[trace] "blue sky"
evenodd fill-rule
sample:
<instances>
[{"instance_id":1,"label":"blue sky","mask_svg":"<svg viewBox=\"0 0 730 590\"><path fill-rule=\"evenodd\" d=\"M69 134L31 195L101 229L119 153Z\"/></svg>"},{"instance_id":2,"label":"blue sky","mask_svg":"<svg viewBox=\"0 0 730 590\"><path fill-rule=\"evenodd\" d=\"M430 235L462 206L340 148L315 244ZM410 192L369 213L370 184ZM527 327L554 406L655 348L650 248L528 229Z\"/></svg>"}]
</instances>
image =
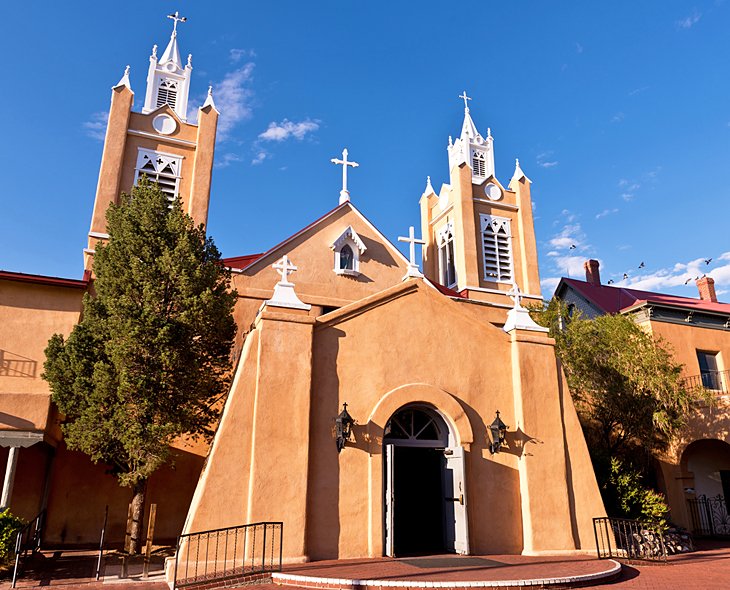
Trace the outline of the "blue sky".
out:
<instances>
[{"instance_id":1,"label":"blue sky","mask_svg":"<svg viewBox=\"0 0 730 590\"><path fill-rule=\"evenodd\" d=\"M2 180L0 226L0 269L79 278L96 185L109 92L129 63L136 110L141 107L151 45L166 46L172 25L165 15L178 9L189 20L178 28L181 53L193 53L192 101L201 102L210 83L221 115L208 228L225 257L263 251L337 205L341 174L329 161L346 147L360 166L349 175L353 202L393 241L419 222L418 202L428 174L437 188L448 179L446 146L448 137L459 133L463 117L462 89L472 96L471 113L480 131L493 129L498 179L505 185L513 173L515 156L532 180L543 294L548 297L559 276L582 277L582 261L598 257L604 281L693 296L698 292L686 279L707 273L714 277L721 299L730 300L729 192L725 176L730 158L730 4L723 1L567 2L528 1L436 2L131 2L7 3L0 21L5 139L0 146Z\"/></svg>"}]
</instances>

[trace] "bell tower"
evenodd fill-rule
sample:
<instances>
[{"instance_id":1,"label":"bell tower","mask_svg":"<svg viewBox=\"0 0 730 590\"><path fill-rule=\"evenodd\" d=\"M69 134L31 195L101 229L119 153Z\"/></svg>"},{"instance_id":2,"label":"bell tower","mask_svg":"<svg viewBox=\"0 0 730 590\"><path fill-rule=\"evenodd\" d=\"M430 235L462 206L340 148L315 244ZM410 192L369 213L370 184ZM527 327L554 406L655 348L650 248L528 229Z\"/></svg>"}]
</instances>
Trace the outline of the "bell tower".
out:
<instances>
[{"instance_id":1,"label":"bell tower","mask_svg":"<svg viewBox=\"0 0 730 590\"><path fill-rule=\"evenodd\" d=\"M489 128L485 137L480 134L471 116L468 101L472 99L464 93L459 96L465 104L461 135L454 141L450 136L448 145L449 183L443 184L437 194L429 179L420 201L422 234L427 243L423 249L423 273L433 281L460 292L465 292L471 298L502 304L510 304L507 293L516 282L527 300L541 298L530 192L531 182L522 171L517 161L513 176L506 188L497 180L494 161L494 141Z\"/></svg>"},{"instance_id":2,"label":"bell tower","mask_svg":"<svg viewBox=\"0 0 730 590\"><path fill-rule=\"evenodd\" d=\"M87 246L84 250L84 269L91 270L95 244L108 238L105 215L109 205L118 202L122 192L128 192L144 174L156 183L171 201L179 197L183 208L199 225L207 222L216 133L219 114L214 104L211 87L204 103L198 110L196 123L188 122L188 97L193 58L189 55L185 66L181 62L177 36L177 25L187 20L176 13L167 17L173 20L173 31L167 47L161 57L157 59L157 46L152 47L144 105L139 113L134 111L134 93L131 87L129 65L118 84L113 87L97 188Z\"/></svg>"}]
</instances>

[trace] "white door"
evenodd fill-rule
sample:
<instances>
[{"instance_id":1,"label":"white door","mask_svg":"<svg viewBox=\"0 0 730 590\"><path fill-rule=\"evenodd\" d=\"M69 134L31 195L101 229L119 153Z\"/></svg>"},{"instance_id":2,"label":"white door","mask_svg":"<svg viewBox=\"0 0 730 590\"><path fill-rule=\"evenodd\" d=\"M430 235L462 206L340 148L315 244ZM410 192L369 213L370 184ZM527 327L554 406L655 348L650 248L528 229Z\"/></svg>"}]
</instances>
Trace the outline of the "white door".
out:
<instances>
[{"instance_id":1,"label":"white door","mask_svg":"<svg viewBox=\"0 0 730 590\"><path fill-rule=\"evenodd\" d=\"M385 506L385 556L394 557L394 454L394 444L384 444L385 456L385 471L384 475L385 479L385 496L384 500Z\"/></svg>"},{"instance_id":2,"label":"white door","mask_svg":"<svg viewBox=\"0 0 730 590\"><path fill-rule=\"evenodd\" d=\"M465 480L465 460L463 447L460 446L444 450L445 463L444 476L445 508L444 512L445 522L445 540L447 550L452 550L459 554L469 555L469 540L467 510L467 498Z\"/></svg>"}]
</instances>

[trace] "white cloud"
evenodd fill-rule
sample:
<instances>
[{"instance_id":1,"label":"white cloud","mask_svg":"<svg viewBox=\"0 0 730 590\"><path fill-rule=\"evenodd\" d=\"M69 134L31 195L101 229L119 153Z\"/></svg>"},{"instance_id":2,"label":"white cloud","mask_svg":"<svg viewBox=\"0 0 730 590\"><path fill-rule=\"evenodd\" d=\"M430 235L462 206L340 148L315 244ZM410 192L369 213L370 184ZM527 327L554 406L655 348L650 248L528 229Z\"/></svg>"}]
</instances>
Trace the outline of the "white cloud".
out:
<instances>
[{"instance_id":1,"label":"white cloud","mask_svg":"<svg viewBox=\"0 0 730 590\"><path fill-rule=\"evenodd\" d=\"M268 158L269 156L268 152L264 151L265 150L260 150L251 162L251 165L257 165L261 164L264 160Z\"/></svg>"},{"instance_id":2,"label":"white cloud","mask_svg":"<svg viewBox=\"0 0 730 590\"><path fill-rule=\"evenodd\" d=\"M259 139L266 141L272 141L281 142L293 137L298 140L302 140L306 135L319 129L319 121L307 119L299 122L295 122L284 119L279 123L275 122L271 122L266 130L258 135Z\"/></svg>"},{"instance_id":3,"label":"white cloud","mask_svg":"<svg viewBox=\"0 0 730 590\"><path fill-rule=\"evenodd\" d=\"M584 263L587 259L583 256L563 256L561 257L555 257L554 262L555 266L559 272L570 277L580 277L584 276Z\"/></svg>"},{"instance_id":4,"label":"white cloud","mask_svg":"<svg viewBox=\"0 0 730 590\"><path fill-rule=\"evenodd\" d=\"M584 52L584 48L583 45L577 42L575 43L576 51L578 54L582 54Z\"/></svg>"},{"instance_id":5,"label":"white cloud","mask_svg":"<svg viewBox=\"0 0 730 590\"><path fill-rule=\"evenodd\" d=\"M646 85L629 91L628 95L630 96L634 96L638 94L642 93L650 88L650 86Z\"/></svg>"},{"instance_id":6,"label":"white cloud","mask_svg":"<svg viewBox=\"0 0 730 590\"><path fill-rule=\"evenodd\" d=\"M549 300L548 293L552 294L556 288L560 280L560 277L549 277L541 280L540 282L543 293L543 297Z\"/></svg>"},{"instance_id":7,"label":"white cloud","mask_svg":"<svg viewBox=\"0 0 730 590\"><path fill-rule=\"evenodd\" d=\"M550 246L554 249L558 250L565 249L584 249L583 244L585 241L585 236L579 223L567 223L558 234L552 237L549 241ZM569 216L570 221L574 221L574 216ZM573 246L576 248L571 248Z\"/></svg>"},{"instance_id":8,"label":"white cloud","mask_svg":"<svg viewBox=\"0 0 730 590\"><path fill-rule=\"evenodd\" d=\"M730 263L716 265L721 261L730 261L730 252L726 252L717 256L708 264L704 258L699 258L684 262L678 262L671 266L651 273L630 278L626 281L621 281L621 284L638 289L653 291L659 291L684 286L693 286L696 279L706 274L714 279L716 288L720 289L723 287L730 288Z\"/></svg>"},{"instance_id":9,"label":"white cloud","mask_svg":"<svg viewBox=\"0 0 730 590\"><path fill-rule=\"evenodd\" d=\"M618 185L622 190L620 195L623 200L628 202L634 200L636 191L641 187L641 184L635 181L623 178L618 181Z\"/></svg>"},{"instance_id":10,"label":"white cloud","mask_svg":"<svg viewBox=\"0 0 730 590\"><path fill-rule=\"evenodd\" d=\"M676 26L680 29L689 29L693 27L702 17L702 13L701 13L695 9L692 14L686 17L681 19L676 22Z\"/></svg>"},{"instance_id":11,"label":"white cloud","mask_svg":"<svg viewBox=\"0 0 730 590\"><path fill-rule=\"evenodd\" d=\"M553 152L551 151L546 151L538 154L536 158L538 166L545 168L551 168L556 166L560 163L556 160L551 159Z\"/></svg>"},{"instance_id":12,"label":"white cloud","mask_svg":"<svg viewBox=\"0 0 730 590\"><path fill-rule=\"evenodd\" d=\"M231 49L229 54L229 58L232 63L236 63L240 62L244 58L252 58L256 56L255 50L236 48Z\"/></svg>"},{"instance_id":13,"label":"white cloud","mask_svg":"<svg viewBox=\"0 0 730 590\"><path fill-rule=\"evenodd\" d=\"M614 208L612 209L605 209L599 213L595 216L596 219L600 219L609 215L613 214L618 213L619 209L618 208Z\"/></svg>"},{"instance_id":14,"label":"white cloud","mask_svg":"<svg viewBox=\"0 0 730 590\"><path fill-rule=\"evenodd\" d=\"M243 158L237 154L233 153L224 153L220 157L216 157L216 161L214 165L215 168L225 168L231 165L231 164L243 161Z\"/></svg>"},{"instance_id":15,"label":"white cloud","mask_svg":"<svg viewBox=\"0 0 730 590\"><path fill-rule=\"evenodd\" d=\"M95 112L90 116L88 121L84 122L82 126L87 136L99 141L104 141L108 118L108 111Z\"/></svg>"},{"instance_id":16,"label":"white cloud","mask_svg":"<svg viewBox=\"0 0 730 590\"><path fill-rule=\"evenodd\" d=\"M618 112L611 118L611 122L614 123L618 123L623 121L626 115L622 112Z\"/></svg>"},{"instance_id":17,"label":"white cloud","mask_svg":"<svg viewBox=\"0 0 730 590\"><path fill-rule=\"evenodd\" d=\"M224 141L237 124L250 118L252 114L251 101L254 92L249 88L253 77L254 63L248 63L240 68L226 74L221 82L213 85L214 100L220 115L218 127L218 139Z\"/></svg>"}]
</instances>

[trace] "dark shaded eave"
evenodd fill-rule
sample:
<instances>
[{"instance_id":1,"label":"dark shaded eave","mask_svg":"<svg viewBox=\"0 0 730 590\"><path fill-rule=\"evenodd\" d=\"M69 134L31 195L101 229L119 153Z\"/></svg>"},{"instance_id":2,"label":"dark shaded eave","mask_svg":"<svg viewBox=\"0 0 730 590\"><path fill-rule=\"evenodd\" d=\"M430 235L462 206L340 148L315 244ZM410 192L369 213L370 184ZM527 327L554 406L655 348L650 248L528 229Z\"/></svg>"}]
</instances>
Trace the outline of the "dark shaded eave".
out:
<instances>
[{"instance_id":1,"label":"dark shaded eave","mask_svg":"<svg viewBox=\"0 0 730 590\"><path fill-rule=\"evenodd\" d=\"M84 290L88 287L90 273L86 271L82 280L71 279L15 272L7 271L0 271L0 280L6 280L50 286L70 288Z\"/></svg>"}]
</instances>

